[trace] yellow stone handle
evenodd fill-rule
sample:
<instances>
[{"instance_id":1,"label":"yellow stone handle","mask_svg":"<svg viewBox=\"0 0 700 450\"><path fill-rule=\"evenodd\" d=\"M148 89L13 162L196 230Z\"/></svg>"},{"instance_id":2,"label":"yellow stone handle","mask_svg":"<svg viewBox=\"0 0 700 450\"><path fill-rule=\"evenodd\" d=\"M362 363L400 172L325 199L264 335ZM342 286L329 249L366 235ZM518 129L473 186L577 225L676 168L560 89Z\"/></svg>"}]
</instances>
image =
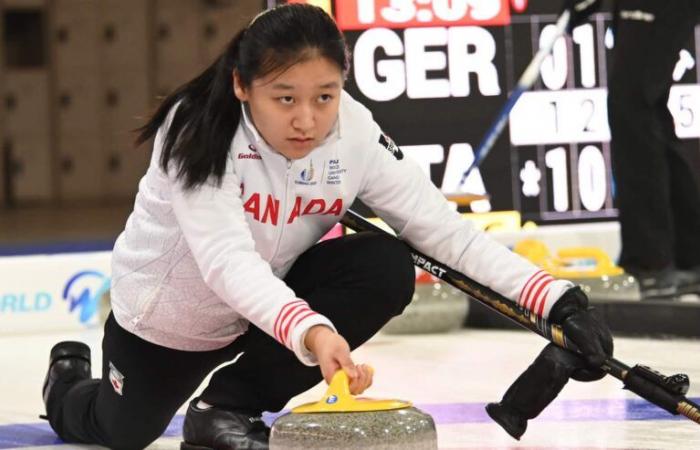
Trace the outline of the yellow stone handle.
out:
<instances>
[{"instance_id":1,"label":"yellow stone handle","mask_svg":"<svg viewBox=\"0 0 700 450\"><path fill-rule=\"evenodd\" d=\"M363 398L357 398L350 393L349 382L348 376L343 370L339 370L334 375L323 397L320 401L305 404L292 409L292 413L319 413L342 412L363 412L388 410L408 408L413 405L409 402L394 400L386 400ZM373 374L374 369L368 366Z\"/></svg>"},{"instance_id":2,"label":"yellow stone handle","mask_svg":"<svg viewBox=\"0 0 700 450\"><path fill-rule=\"evenodd\" d=\"M532 239L525 239L515 244L514 251L545 270L555 277L571 279L621 275L625 272L613 263L608 256L602 249L593 247L573 247L557 250L556 258L550 255L548 248L543 242ZM590 267L582 268L571 267L571 263L583 259L593 260L596 264Z\"/></svg>"},{"instance_id":3,"label":"yellow stone handle","mask_svg":"<svg viewBox=\"0 0 700 450\"><path fill-rule=\"evenodd\" d=\"M589 258L596 261L595 269L591 270L582 270L576 271L570 270L565 273L570 276L575 275L579 277L608 276L616 276L625 273L620 267L615 266L606 253L602 249L591 247L573 247L561 249L556 253L559 259L565 261L567 260Z\"/></svg>"},{"instance_id":4,"label":"yellow stone handle","mask_svg":"<svg viewBox=\"0 0 700 450\"><path fill-rule=\"evenodd\" d=\"M351 396L349 385L349 378L347 374L344 370L338 370L334 375L326 391L325 397L331 396L344 397Z\"/></svg>"}]
</instances>

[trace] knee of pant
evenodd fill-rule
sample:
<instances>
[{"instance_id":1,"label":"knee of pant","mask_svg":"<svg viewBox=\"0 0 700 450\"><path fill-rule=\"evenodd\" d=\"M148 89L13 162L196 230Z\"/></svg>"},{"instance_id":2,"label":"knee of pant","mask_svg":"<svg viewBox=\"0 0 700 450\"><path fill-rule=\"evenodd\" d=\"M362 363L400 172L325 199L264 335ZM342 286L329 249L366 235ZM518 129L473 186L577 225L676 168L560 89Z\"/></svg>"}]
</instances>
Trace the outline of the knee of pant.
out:
<instances>
[{"instance_id":1,"label":"knee of pant","mask_svg":"<svg viewBox=\"0 0 700 450\"><path fill-rule=\"evenodd\" d=\"M415 270L409 250L404 243L390 236L384 235L376 235L372 237L372 247L381 268L382 274L382 282L381 287L387 290L387 297L396 300L397 315L410 303L415 287Z\"/></svg>"}]
</instances>

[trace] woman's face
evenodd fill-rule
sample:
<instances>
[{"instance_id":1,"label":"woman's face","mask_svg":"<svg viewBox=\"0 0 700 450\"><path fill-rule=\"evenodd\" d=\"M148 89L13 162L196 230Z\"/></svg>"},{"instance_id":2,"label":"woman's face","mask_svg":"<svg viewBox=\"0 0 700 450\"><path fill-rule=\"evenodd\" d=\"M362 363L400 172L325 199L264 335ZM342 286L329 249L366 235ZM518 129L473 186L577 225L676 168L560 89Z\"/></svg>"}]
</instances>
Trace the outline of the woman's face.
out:
<instances>
[{"instance_id":1,"label":"woman's face","mask_svg":"<svg viewBox=\"0 0 700 450\"><path fill-rule=\"evenodd\" d=\"M237 72L234 72L234 93L240 100L248 103L252 119L258 131L269 145L290 160L303 158L321 143L330 132L337 118L343 81L341 69L334 63L326 58L319 56L294 65L281 73L275 72L265 77L254 79L249 87L242 87Z\"/></svg>"}]
</instances>

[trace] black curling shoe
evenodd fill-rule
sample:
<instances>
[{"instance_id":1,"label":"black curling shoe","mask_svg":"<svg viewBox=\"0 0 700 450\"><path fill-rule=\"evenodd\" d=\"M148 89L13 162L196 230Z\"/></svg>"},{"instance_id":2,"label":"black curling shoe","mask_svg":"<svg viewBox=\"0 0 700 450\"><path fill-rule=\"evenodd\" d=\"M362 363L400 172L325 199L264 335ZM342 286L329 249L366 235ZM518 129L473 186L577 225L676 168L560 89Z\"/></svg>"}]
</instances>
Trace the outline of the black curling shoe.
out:
<instances>
[{"instance_id":1,"label":"black curling shoe","mask_svg":"<svg viewBox=\"0 0 700 450\"><path fill-rule=\"evenodd\" d=\"M486 411L491 418L496 422L510 435L517 440L519 440L525 432L527 428L527 420L511 410L500 403L489 403L486 407Z\"/></svg>"},{"instance_id":2,"label":"black curling shoe","mask_svg":"<svg viewBox=\"0 0 700 450\"><path fill-rule=\"evenodd\" d=\"M263 422L260 414L252 411L234 410L227 410L215 407L204 409L197 408L196 404L200 400L196 398L190 402L186 415L183 427L183 440L179 449L187 450L267 450L269 446L269 438L270 430Z\"/></svg>"},{"instance_id":3,"label":"black curling shoe","mask_svg":"<svg viewBox=\"0 0 700 450\"><path fill-rule=\"evenodd\" d=\"M50 352L50 359L49 368L46 375L42 390L42 395L47 411L48 416L51 417L56 404L60 404L60 400L70 388L77 382L91 378L91 359L90 348L85 344L81 342L71 341L63 341L55 345Z\"/></svg>"}]
</instances>

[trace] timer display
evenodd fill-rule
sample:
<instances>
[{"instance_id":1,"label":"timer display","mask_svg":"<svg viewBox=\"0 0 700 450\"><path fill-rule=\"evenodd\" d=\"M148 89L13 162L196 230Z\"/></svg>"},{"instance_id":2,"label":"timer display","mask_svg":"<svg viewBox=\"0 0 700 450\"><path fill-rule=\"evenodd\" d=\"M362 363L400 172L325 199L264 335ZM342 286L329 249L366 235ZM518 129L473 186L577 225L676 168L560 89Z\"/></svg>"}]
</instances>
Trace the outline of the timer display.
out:
<instances>
[{"instance_id":1,"label":"timer display","mask_svg":"<svg viewBox=\"0 0 700 450\"><path fill-rule=\"evenodd\" d=\"M507 23L510 15L510 11L507 0L342 0L336 2L336 18L341 29L348 30L359 30L371 27L402 28L431 25L437 26L472 25L476 24L485 25L501 25Z\"/></svg>"}]
</instances>

